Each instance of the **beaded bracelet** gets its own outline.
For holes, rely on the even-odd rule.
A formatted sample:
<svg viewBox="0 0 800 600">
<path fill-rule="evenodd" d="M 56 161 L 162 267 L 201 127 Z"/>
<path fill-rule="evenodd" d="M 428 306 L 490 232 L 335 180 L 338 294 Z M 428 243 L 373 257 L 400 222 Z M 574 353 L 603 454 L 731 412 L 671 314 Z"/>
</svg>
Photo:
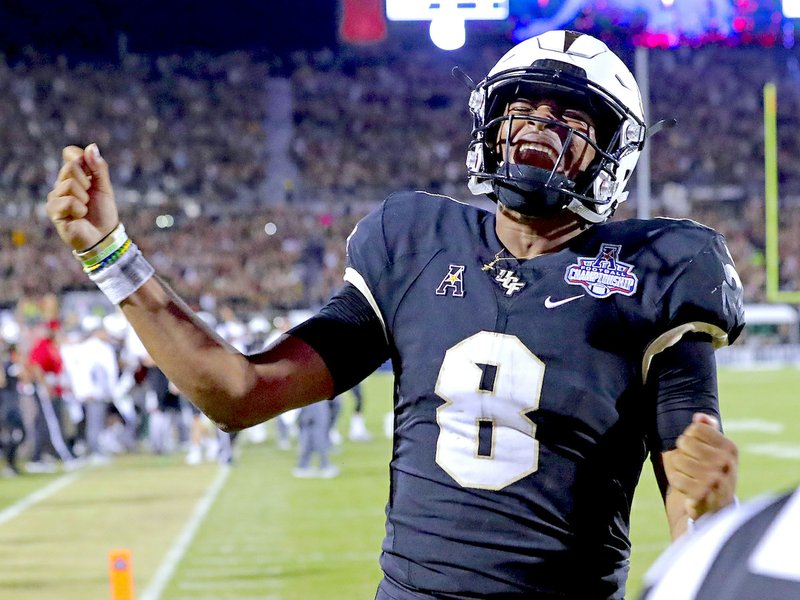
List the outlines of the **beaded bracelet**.
<svg viewBox="0 0 800 600">
<path fill-rule="evenodd" d="M 121 258 L 122 255 L 129 250 L 132 244 L 131 240 L 128 237 L 124 242 L 122 246 L 107 256 L 106 256 L 99 262 L 90 266 L 84 266 L 83 271 L 88 274 L 101 270 L 109 266 Z"/>
<path fill-rule="evenodd" d="M 93 246 L 82 252 L 73 251 L 73 255 L 80 261 L 83 270 L 113 304 L 118 304 L 132 294 L 154 275 L 155 270 L 142 255 L 138 248 L 126 234 L 124 226 L 120 223 L 117 227 Z"/>
<path fill-rule="evenodd" d="M 84 268 L 90 268 L 102 262 L 122 247 L 128 239 L 124 226 L 120 223 L 117 227 L 89 249 L 80 252 L 73 250 L 73 254 L 81 263 Z"/>
</svg>

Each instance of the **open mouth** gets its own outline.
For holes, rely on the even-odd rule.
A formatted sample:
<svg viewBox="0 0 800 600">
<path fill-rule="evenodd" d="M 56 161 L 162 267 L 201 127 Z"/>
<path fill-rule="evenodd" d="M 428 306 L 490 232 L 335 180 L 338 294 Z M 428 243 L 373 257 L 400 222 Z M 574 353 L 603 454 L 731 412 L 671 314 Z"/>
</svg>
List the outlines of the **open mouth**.
<svg viewBox="0 0 800 600">
<path fill-rule="evenodd" d="M 512 162 L 540 168 L 547 170 L 551 170 L 555 167 L 558 160 L 559 153 L 552 147 L 546 144 L 525 141 L 517 144 L 512 151 Z"/>
</svg>

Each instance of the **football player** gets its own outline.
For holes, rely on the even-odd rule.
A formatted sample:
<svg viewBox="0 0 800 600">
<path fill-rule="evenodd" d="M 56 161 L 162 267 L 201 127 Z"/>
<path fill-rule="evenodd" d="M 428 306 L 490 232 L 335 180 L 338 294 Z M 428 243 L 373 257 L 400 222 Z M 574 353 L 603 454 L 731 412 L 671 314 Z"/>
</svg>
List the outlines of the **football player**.
<svg viewBox="0 0 800 600">
<path fill-rule="evenodd" d="M 732 502 L 737 468 L 736 446 L 721 433 L 713 350 L 732 342 L 743 328 L 742 287 L 721 235 L 692 221 L 659 219 L 610 222 L 648 135 L 637 83 L 623 62 L 596 38 L 576 32 L 553 31 L 517 44 L 471 92 L 469 104 L 474 120 L 467 162 L 470 190 L 496 200 L 497 210 L 487 211 L 440 196 L 418 192 L 394 194 L 360 222 L 348 239 L 345 286 L 320 312 L 257 355 L 244 356 L 217 338 L 161 280 L 119 224 L 107 167 L 96 146 L 66 148 L 58 180 L 48 198 L 48 214 L 89 275 L 124 312 L 150 352 L 172 381 L 223 429 L 237 430 L 349 389 L 390 358 L 395 373 L 394 436 L 379 599 L 457 598 L 622 599 L 628 567 L 630 509 L 635 487 L 648 453 L 664 495 L 667 518 L 675 538 L 686 529 L 688 521 Z"/>
</svg>

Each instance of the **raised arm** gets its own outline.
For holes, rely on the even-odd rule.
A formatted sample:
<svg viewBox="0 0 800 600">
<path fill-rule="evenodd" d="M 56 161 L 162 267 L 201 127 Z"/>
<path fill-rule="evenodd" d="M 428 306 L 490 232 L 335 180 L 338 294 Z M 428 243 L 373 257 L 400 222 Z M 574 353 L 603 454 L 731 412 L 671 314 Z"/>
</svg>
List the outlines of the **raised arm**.
<svg viewBox="0 0 800 600">
<path fill-rule="evenodd" d="M 134 245 L 120 246 L 122 259 L 116 260 L 113 255 L 103 256 L 104 252 L 114 250 L 109 241 L 116 236 L 115 245 L 123 244 L 128 235 L 121 229 L 107 164 L 95 145 L 83 149 L 73 146 L 63 149 L 64 163 L 47 201 L 47 212 L 62 239 L 74 252 L 92 278 L 111 299 L 118 304 L 156 363 L 187 397 L 224 430 L 238 430 L 268 419 L 284 411 L 330 397 L 333 392 L 333 380 L 323 360 L 307 343 L 285 334 L 265 351 L 254 356 L 245 356 L 224 341 L 212 330 L 163 282 L 158 278 Z"/>
</svg>

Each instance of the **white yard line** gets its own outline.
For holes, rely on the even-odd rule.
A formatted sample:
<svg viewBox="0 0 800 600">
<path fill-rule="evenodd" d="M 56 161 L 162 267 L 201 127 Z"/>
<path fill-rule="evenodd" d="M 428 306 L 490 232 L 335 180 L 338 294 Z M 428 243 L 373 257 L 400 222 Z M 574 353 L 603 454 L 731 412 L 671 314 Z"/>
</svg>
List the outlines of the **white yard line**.
<svg viewBox="0 0 800 600">
<path fill-rule="evenodd" d="M 783 423 L 761 419 L 726 419 L 723 426 L 726 433 L 734 431 L 749 431 L 772 434 L 779 434 L 783 432 L 785 428 Z"/>
<path fill-rule="evenodd" d="M 173 544 L 140 598 L 140 600 L 159 600 L 166 586 L 169 582 L 176 568 L 192 541 L 199 527 L 216 499 L 226 480 L 231 469 L 226 465 L 221 467 L 216 477 L 204 495 L 198 503 L 191 517 Z"/>
<path fill-rule="evenodd" d="M 22 512 L 44 500 L 53 494 L 70 484 L 79 477 L 80 473 L 76 471 L 68 473 L 53 481 L 44 487 L 32 493 L 10 506 L 0 512 L 0 526 L 20 515 Z"/>
<path fill-rule="evenodd" d="M 800 445 L 780 442 L 773 443 L 750 444 L 742 448 L 747 452 L 779 459 L 792 460 L 800 460 Z"/>
</svg>

